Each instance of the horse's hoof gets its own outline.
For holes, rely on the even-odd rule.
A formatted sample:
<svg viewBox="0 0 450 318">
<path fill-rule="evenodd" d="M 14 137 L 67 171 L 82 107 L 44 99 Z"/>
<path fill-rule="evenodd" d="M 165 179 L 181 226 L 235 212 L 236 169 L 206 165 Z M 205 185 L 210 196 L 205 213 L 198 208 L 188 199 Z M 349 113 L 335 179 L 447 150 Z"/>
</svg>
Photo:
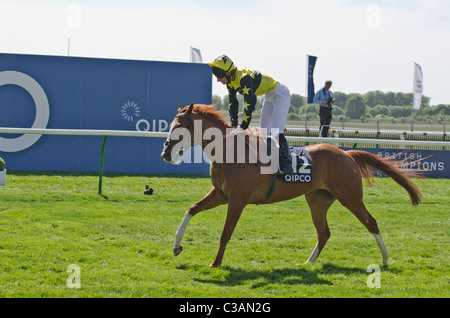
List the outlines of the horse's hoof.
<svg viewBox="0 0 450 318">
<path fill-rule="evenodd" d="M 307 265 L 311 263 L 308 259 L 306 262 L 302 263 L 301 263 L 295 264 L 299 266 L 306 265 Z"/>
<path fill-rule="evenodd" d="M 184 247 L 180 246 L 173 249 L 174 256 L 177 256 L 182 252 L 183 248 Z"/>
<path fill-rule="evenodd" d="M 219 267 L 222 265 L 220 263 L 216 264 L 217 263 L 213 263 L 209 265 L 210 268 Z"/>
</svg>

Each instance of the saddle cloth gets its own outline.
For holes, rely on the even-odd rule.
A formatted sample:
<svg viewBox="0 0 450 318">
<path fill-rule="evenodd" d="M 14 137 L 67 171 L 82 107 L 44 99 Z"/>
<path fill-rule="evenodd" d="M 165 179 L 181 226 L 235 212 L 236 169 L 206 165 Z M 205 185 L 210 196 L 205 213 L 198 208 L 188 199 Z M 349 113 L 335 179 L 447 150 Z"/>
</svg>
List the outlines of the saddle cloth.
<svg viewBox="0 0 450 318">
<path fill-rule="evenodd" d="M 306 151 L 303 147 L 296 147 L 290 146 L 290 150 L 292 162 L 292 167 L 295 173 L 291 175 L 280 175 L 277 177 L 285 182 L 294 183 L 311 183 L 312 181 L 311 166 L 310 162 L 309 157 Z"/>
</svg>

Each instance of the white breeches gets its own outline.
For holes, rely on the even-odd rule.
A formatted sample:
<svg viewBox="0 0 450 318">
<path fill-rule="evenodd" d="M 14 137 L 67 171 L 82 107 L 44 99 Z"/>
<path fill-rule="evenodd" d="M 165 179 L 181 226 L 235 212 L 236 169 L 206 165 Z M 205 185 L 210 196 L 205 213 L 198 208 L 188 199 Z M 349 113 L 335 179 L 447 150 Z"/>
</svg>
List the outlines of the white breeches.
<svg viewBox="0 0 450 318">
<path fill-rule="evenodd" d="M 283 133 L 284 129 L 285 129 L 288 113 L 290 106 L 290 93 L 288 88 L 284 84 L 279 83 L 276 87 L 265 95 L 261 111 L 260 128 L 263 128 L 263 132 L 267 131 L 267 135 L 269 135 L 272 129 L 278 129 L 279 133 Z"/>
</svg>

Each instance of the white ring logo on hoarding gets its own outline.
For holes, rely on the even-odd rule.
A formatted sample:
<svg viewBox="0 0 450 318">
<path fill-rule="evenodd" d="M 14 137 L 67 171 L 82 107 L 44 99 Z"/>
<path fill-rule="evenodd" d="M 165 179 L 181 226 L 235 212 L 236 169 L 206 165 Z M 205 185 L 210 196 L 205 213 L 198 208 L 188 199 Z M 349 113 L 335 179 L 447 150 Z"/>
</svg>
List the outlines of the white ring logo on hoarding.
<svg viewBox="0 0 450 318">
<path fill-rule="evenodd" d="M 29 93 L 33 99 L 36 109 L 36 114 L 34 122 L 31 128 L 35 128 L 46 129 L 49 119 L 50 112 L 49 103 L 45 92 L 38 82 L 31 77 L 23 73 L 15 71 L 2 71 L 0 74 L 0 86 L 7 85 L 16 85 L 21 87 Z M 25 134 L 16 138 L 6 138 L 0 137 L 0 151 L 7 152 L 16 152 L 24 150 L 30 147 L 38 141 L 42 135 L 40 134 Z"/>
</svg>

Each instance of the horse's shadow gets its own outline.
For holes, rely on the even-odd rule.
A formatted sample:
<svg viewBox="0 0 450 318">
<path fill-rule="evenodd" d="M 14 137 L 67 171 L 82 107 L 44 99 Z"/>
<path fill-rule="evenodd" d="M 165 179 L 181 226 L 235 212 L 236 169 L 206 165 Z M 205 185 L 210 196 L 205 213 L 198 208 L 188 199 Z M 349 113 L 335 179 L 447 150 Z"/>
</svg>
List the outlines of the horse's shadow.
<svg viewBox="0 0 450 318">
<path fill-rule="evenodd" d="M 344 274 L 346 275 L 361 274 L 365 273 L 365 270 L 360 268 L 347 267 L 343 267 L 333 264 L 328 263 L 323 265 L 321 269 L 314 270 L 308 269 L 308 266 L 293 268 L 287 268 L 275 269 L 270 271 L 260 270 L 250 270 L 238 269 L 228 266 L 224 266 L 221 268 L 229 272 L 224 279 L 219 280 L 215 279 L 205 279 L 193 278 L 197 282 L 213 284 L 221 286 L 234 286 L 241 285 L 244 283 L 251 284 L 252 288 L 256 288 L 265 286 L 271 284 L 300 285 L 332 285 L 331 281 L 319 277 L 320 274 Z"/>
</svg>

